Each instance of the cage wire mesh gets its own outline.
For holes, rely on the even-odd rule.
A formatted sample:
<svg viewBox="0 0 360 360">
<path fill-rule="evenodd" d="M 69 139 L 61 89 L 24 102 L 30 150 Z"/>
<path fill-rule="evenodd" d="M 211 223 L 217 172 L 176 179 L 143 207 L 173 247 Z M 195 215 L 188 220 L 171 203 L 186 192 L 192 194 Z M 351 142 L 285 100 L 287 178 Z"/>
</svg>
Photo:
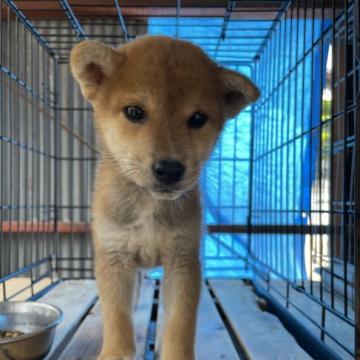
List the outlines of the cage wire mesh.
<svg viewBox="0 0 360 360">
<path fill-rule="evenodd" d="M 72 46 L 82 39 L 95 39 L 117 46 L 145 33 L 167 35 L 190 41 L 198 45 L 220 64 L 242 72 L 253 78 L 263 92 L 259 102 L 228 123 L 202 175 L 205 229 L 202 251 L 205 277 L 249 277 L 259 292 L 282 306 L 295 322 L 299 321 L 311 337 L 324 343 L 336 358 L 346 359 L 360 356 L 359 325 L 360 298 L 358 289 L 360 282 L 359 251 L 359 145 L 360 33 L 358 1 L 297 0 L 291 1 L 212 1 L 203 7 L 194 1 L 155 2 L 105 1 L 19 1 L 1 0 L 0 64 L 0 165 L 1 171 L 0 202 L 0 300 L 35 299 L 64 279 L 93 278 L 93 261 L 89 228 L 92 179 L 99 153 L 92 124 L 91 108 L 83 99 L 69 72 L 68 57 Z"/>
</svg>

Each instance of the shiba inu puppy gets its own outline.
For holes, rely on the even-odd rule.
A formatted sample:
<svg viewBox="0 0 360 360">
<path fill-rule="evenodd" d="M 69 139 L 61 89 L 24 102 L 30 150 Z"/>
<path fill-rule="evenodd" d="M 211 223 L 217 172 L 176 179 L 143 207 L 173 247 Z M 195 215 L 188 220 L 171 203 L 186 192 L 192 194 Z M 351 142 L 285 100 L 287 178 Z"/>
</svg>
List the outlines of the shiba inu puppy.
<svg viewBox="0 0 360 360">
<path fill-rule="evenodd" d="M 197 308 L 201 283 L 201 271 L 199 259 L 199 248 L 201 221 L 201 212 L 198 184 L 198 176 L 203 164 L 208 158 L 226 120 L 235 116 L 247 105 L 257 100 L 259 92 L 256 86 L 244 75 L 218 66 L 199 48 L 187 42 L 160 36 L 147 36 L 139 38 L 116 49 L 95 41 L 83 41 L 72 50 L 70 62 L 73 75 L 79 84 L 83 95 L 93 104 L 97 132 L 101 145 L 102 158 L 99 163 L 96 177 L 92 210 L 93 221 L 92 226 L 95 255 L 97 285 L 101 302 L 104 327 L 104 340 L 100 359 L 113 360 L 134 359 L 135 345 L 131 317 L 132 305 L 137 269 L 163 265 L 165 272 L 163 285 L 165 309 L 165 323 L 161 354 L 161 360 L 194 360 L 194 343 Z"/>
</svg>

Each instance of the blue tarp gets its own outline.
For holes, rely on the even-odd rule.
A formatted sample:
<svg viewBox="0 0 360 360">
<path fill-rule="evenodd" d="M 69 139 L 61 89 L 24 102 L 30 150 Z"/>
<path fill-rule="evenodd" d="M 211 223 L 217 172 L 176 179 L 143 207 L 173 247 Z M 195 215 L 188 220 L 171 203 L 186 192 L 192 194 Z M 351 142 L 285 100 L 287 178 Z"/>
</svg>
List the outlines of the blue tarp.
<svg viewBox="0 0 360 360">
<path fill-rule="evenodd" d="M 254 149 L 254 157 L 260 156 L 266 150 L 262 142 L 266 141 L 266 131 L 269 126 L 283 130 L 277 132 L 276 144 L 280 144 L 296 137 L 301 132 L 319 123 L 321 103 L 312 101 L 320 98 L 321 85 L 319 69 L 320 61 L 320 46 L 316 46 L 314 52 L 308 51 L 306 58 L 300 59 L 303 55 L 319 37 L 321 28 L 321 21 L 283 20 L 281 26 L 288 36 L 293 33 L 290 29 L 297 25 L 297 51 L 294 39 L 286 38 L 288 45 L 281 54 L 284 60 L 272 76 L 255 76 L 262 81 L 258 84 L 262 91 L 262 96 L 266 97 L 276 84 L 274 80 L 289 72 L 289 76 L 284 81 L 283 96 L 291 99 L 287 107 L 274 103 L 264 111 L 256 112 L 254 118 L 254 133 L 262 135 L 255 136 Z M 228 121 L 221 137 L 204 171 L 201 179 L 205 205 L 204 218 L 205 224 L 246 224 L 249 216 L 249 185 L 251 122 L 251 111 L 249 107 L 236 118 Z M 263 212 L 254 212 L 250 220 L 255 224 L 279 223 L 292 224 L 307 224 L 307 214 L 311 206 L 311 187 L 315 174 L 315 164 L 319 143 L 319 136 L 310 132 L 308 136 L 299 137 L 299 141 L 294 141 L 294 146 L 284 147 L 282 155 L 296 160 L 284 161 L 281 166 L 268 167 L 265 177 L 259 178 L 255 167 L 252 191 L 262 197 L 254 200 L 258 209 L 287 210 L 299 210 L 298 214 L 286 218 L 270 217 Z M 265 21 L 254 22 L 238 21 L 228 23 L 227 38 L 219 43 L 219 38 L 223 19 L 209 18 L 149 18 L 148 34 L 156 35 L 179 36 L 200 46 L 219 63 L 252 77 L 253 64 L 250 60 L 254 57 L 272 23 Z M 248 276 L 252 274 L 243 270 L 244 262 L 238 259 L 237 255 L 248 257 L 248 235 L 212 235 L 204 234 L 203 245 L 204 268 L 207 276 Z M 288 277 L 305 278 L 304 268 L 304 236 L 297 236 L 290 243 L 289 236 L 278 235 L 277 245 L 262 259 L 272 267 L 279 266 L 278 270 Z M 278 252 L 286 249 L 289 260 L 286 266 L 274 263 L 279 257 Z M 273 196 L 275 187 L 288 181 L 288 193 L 284 195 L 281 191 L 276 191 L 277 197 Z M 253 236 L 251 249 L 259 245 L 262 236 Z M 323 43 L 323 61 L 325 64 L 328 44 Z M 297 176 L 283 179 L 290 174 L 302 174 L 304 181 L 300 182 Z M 231 45 L 244 43 L 244 51 Z M 296 71 L 288 72 L 297 63 L 306 65 L 296 67 Z M 271 71 L 272 68 L 267 69 L 263 67 L 257 71 Z M 304 81 L 295 81 L 295 77 L 304 78 Z M 313 87 L 313 95 L 310 99 L 310 87 Z M 268 182 L 267 178 L 272 178 L 276 181 Z M 323 26 L 328 27 L 329 23 L 324 22 Z M 240 33 L 242 39 L 235 39 Z"/>
</svg>

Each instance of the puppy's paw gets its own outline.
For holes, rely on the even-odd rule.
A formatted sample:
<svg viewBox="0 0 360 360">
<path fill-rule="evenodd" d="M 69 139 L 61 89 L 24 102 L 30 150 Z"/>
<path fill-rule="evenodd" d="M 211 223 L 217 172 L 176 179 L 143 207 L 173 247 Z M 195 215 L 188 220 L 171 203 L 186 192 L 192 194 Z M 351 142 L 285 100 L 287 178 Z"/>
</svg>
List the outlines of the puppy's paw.
<svg viewBox="0 0 360 360">
<path fill-rule="evenodd" d="M 177 355 L 167 356 L 160 356 L 160 360 L 195 360 L 194 356 L 190 355 L 182 355 L 182 354 L 178 356 Z"/>
<path fill-rule="evenodd" d="M 135 357 L 131 356 L 113 356 L 101 355 L 96 359 L 99 360 L 135 360 Z"/>
<path fill-rule="evenodd" d="M 161 356 L 156 359 L 163 360 L 195 360 L 194 354 L 190 352 L 191 353 L 185 353 L 181 352 L 181 353 L 174 352 L 172 353 L 164 352 L 159 355 Z"/>
</svg>

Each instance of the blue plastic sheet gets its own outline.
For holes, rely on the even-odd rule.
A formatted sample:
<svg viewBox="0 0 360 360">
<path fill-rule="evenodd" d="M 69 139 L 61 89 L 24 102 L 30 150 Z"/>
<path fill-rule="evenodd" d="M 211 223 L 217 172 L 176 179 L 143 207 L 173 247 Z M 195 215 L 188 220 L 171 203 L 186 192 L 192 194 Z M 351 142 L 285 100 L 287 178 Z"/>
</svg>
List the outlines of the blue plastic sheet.
<svg viewBox="0 0 360 360">
<path fill-rule="evenodd" d="M 290 98 L 289 108 L 286 112 L 284 107 L 273 104 L 272 108 L 256 113 L 254 119 L 254 133 L 260 134 L 254 144 L 254 157 L 259 156 L 264 149 L 267 127 L 272 126 L 283 130 L 277 132 L 276 144 L 282 144 L 320 121 L 320 103 L 313 102 L 314 98 L 320 99 L 322 88 L 320 81 L 320 45 L 303 59 L 300 58 L 320 36 L 321 26 L 328 27 L 329 23 L 316 20 L 305 20 L 291 21 L 283 20 L 281 26 L 290 37 L 292 27 L 297 26 L 297 44 L 293 41 L 289 47 L 285 47 L 281 54 L 284 59 L 281 67 L 275 70 L 276 74 L 266 77 L 267 83 L 258 83 L 264 97 L 276 86 L 275 79 L 289 73 L 284 84 L 284 98 Z M 201 179 L 204 201 L 204 221 L 206 225 L 227 224 L 247 224 L 249 217 L 249 182 L 251 125 L 252 117 L 250 108 L 243 111 L 237 118 L 228 121 L 207 165 L 204 170 Z M 254 67 L 253 59 L 266 34 L 274 23 L 265 21 L 254 22 L 238 21 L 229 23 L 225 41 L 219 41 L 223 18 L 149 18 L 148 34 L 155 35 L 179 36 L 200 46 L 220 64 L 241 72 L 251 77 Z M 298 216 L 270 217 L 259 212 L 251 215 L 251 221 L 255 224 L 307 224 L 307 214 L 311 206 L 311 186 L 315 175 L 314 171 L 319 139 L 315 134 L 310 142 L 309 136 L 295 142 L 293 147 L 284 147 L 282 155 L 294 160 L 268 169 L 265 177 L 274 179 L 271 183 L 273 187 L 281 184 L 277 179 L 289 182 L 287 195 L 277 198 L 273 196 L 273 188 L 269 187 L 269 181 L 254 176 L 252 191 L 261 194 L 261 203 L 255 204 L 260 208 L 276 210 L 303 209 L 305 213 Z M 246 269 L 244 259 L 249 256 L 248 235 L 212 234 L 204 234 L 203 243 L 203 261 L 206 276 L 251 276 L 251 272 Z M 292 236 L 289 242 L 289 236 L 281 235 L 276 237 L 276 244 L 268 254 L 264 254 L 264 262 L 289 278 L 307 278 L 304 269 L 304 236 Z M 279 252 L 286 250 L 288 259 L 285 263 L 279 264 Z M 284 179 L 289 174 L 303 174 L 305 181 L 300 182 L 296 176 Z M 258 246 L 262 237 L 254 235 L 252 241 L 252 246 Z M 298 66 L 297 71 L 288 72 L 295 63 L 304 63 L 304 66 Z M 326 63 L 327 43 L 323 48 L 323 62 Z M 235 44 L 244 43 L 243 51 L 238 51 L 239 47 L 231 47 Z M 295 76 L 305 80 L 295 82 Z M 309 96 L 311 86 L 313 90 L 313 98 Z M 233 39 L 240 34 L 242 39 Z M 263 67 L 260 71 L 271 71 Z"/>
</svg>

